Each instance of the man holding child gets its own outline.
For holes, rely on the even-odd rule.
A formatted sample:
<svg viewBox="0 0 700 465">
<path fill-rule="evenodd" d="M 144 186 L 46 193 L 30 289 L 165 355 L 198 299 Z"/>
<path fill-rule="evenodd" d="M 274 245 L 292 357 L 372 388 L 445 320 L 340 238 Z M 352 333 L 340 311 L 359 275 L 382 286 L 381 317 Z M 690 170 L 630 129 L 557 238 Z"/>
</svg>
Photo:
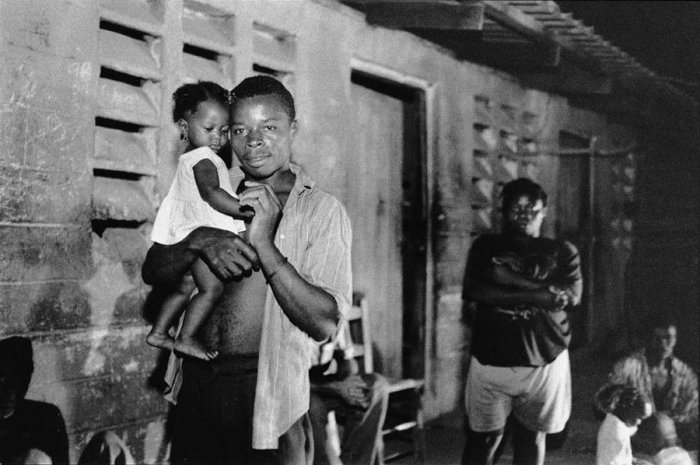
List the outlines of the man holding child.
<svg viewBox="0 0 700 465">
<path fill-rule="evenodd" d="M 202 258 L 219 278 L 226 281 L 225 292 L 199 334 L 205 345 L 219 354 L 213 361 L 184 358 L 182 370 L 182 386 L 174 409 L 172 462 L 204 464 L 224 463 L 287 464 L 308 463 L 313 453 L 310 425 L 308 417 L 310 352 L 315 342 L 324 340 L 335 334 L 339 318 L 351 300 L 351 226 L 345 210 L 338 200 L 320 190 L 303 170 L 291 162 L 291 148 L 297 129 L 293 97 L 281 83 L 267 75 L 244 79 L 232 92 L 230 130 L 232 147 L 241 167 L 231 169 L 232 185 L 238 191 L 241 205 L 251 207 L 255 213 L 242 236 L 214 228 L 198 228 L 179 243 L 167 246 L 156 244 L 150 249 L 143 267 L 143 280 L 152 285 L 168 285 L 177 281 L 196 258 Z"/>
</svg>

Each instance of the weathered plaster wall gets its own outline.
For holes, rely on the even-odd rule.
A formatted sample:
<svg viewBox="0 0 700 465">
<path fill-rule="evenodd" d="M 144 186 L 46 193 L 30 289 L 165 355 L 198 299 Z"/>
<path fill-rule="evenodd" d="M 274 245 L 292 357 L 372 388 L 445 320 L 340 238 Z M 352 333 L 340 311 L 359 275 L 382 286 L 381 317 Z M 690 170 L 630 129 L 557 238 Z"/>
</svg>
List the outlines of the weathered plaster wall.
<svg viewBox="0 0 700 465">
<path fill-rule="evenodd" d="M 594 237 L 592 255 L 594 274 L 594 281 L 585 283 L 586 296 L 592 290 L 592 300 L 585 318 L 585 338 L 582 343 L 589 343 L 596 347 L 606 346 L 612 352 L 622 351 L 627 343 L 622 330 L 627 324 L 624 309 L 625 278 L 627 266 L 633 246 L 632 239 L 637 229 L 635 210 L 637 194 L 639 187 L 636 179 L 639 166 L 646 148 L 637 133 L 631 127 L 609 122 L 607 117 L 590 111 L 571 107 L 568 112 L 564 130 L 590 143 L 594 138 L 593 146 L 596 153 L 592 158 L 594 183 L 594 203 L 591 218 Z M 583 152 L 577 157 L 589 159 L 593 155 Z"/>
<path fill-rule="evenodd" d="M 26 335 L 33 339 L 35 370 L 28 397 L 54 403 L 62 410 L 68 428 L 72 461 L 76 461 L 83 445 L 95 431 L 110 427 L 127 441 L 139 463 L 155 463 L 163 457 L 165 404 L 149 384 L 148 376 L 154 369 L 157 353 L 144 345 L 145 329 L 142 308 L 148 290 L 140 280 L 140 266 L 149 244 L 138 227 L 113 227 L 100 236 L 93 231 L 93 164 L 98 83 L 98 4 L 90 1 L 36 1 L 2 0 L 0 8 L 0 335 Z M 113 205 L 120 205 L 119 212 L 107 212 L 114 217 L 130 216 L 129 192 L 112 193 L 97 189 Z"/>
<path fill-rule="evenodd" d="M 176 160 L 176 134 L 169 120 L 171 92 L 195 71 L 183 55 L 183 7 L 193 7 L 189 2 L 122 0 L 101 5 L 85 0 L 0 0 L 0 243 L 0 335 L 23 334 L 34 339 L 36 370 L 29 397 L 57 403 L 67 420 L 73 459 L 92 432 L 109 427 L 125 438 L 139 463 L 155 463 L 165 455 L 164 428 L 167 406 L 150 383 L 159 355 L 143 341 L 149 323 L 142 313 L 148 290 L 140 281 L 139 270 L 148 245 L 148 222 L 171 179 Z M 406 33 L 368 26 L 360 13 L 330 1 L 236 1 L 210 0 L 198 3 L 212 8 L 227 21 L 221 27 L 220 61 L 211 65 L 221 83 L 236 82 L 250 74 L 254 64 L 283 68 L 297 100 L 300 130 L 294 156 L 325 188 L 343 200 L 354 187 L 347 168 L 353 161 L 353 138 L 349 113 L 352 64 L 358 60 L 401 78 L 423 82 L 430 91 L 430 202 L 434 219 L 431 264 L 430 300 L 427 311 L 427 387 L 425 400 L 428 419 L 459 409 L 469 337 L 461 312 L 461 283 L 465 258 L 473 236 L 480 230 L 475 217 L 475 178 L 482 178 L 496 186 L 514 175 L 535 177 L 556 199 L 557 159 L 552 154 L 569 107 L 563 98 L 525 88 L 509 76 L 472 64 L 459 62 L 432 45 Z M 155 71 L 136 92 L 144 112 L 100 106 L 100 88 L 111 84 L 100 77 L 100 17 L 104 5 L 148 13 L 125 21 L 138 31 L 141 26 L 158 39 L 147 43 Z M 543 148 L 526 162 L 503 167 L 496 149 L 476 167 L 476 126 L 485 119 L 496 129 L 512 124 L 536 138 Z M 141 131 L 123 138 L 155 161 L 97 161 L 96 118 L 100 114 L 141 124 Z M 264 44 L 281 47 L 275 62 L 260 47 L 260 31 L 271 31 L 281 37 Z M 495 190 L 478 208 L 495 208 Z M 545 232 L 552 235 L 557 213 L 553 208 Z M 490 102 L 486 114 L 480 111 L 475 98 Z M 112 169 L 93 172 L 95 165 Z M 520 116 L 531 115 L 526 125 Z"/>
</svg>

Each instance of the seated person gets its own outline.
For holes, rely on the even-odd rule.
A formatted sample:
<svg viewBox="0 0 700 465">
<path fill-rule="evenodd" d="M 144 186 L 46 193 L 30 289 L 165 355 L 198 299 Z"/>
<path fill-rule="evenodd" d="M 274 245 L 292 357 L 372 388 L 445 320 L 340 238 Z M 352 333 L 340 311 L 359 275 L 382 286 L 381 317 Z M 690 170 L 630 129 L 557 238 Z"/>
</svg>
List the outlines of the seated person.
<svg viewBox="0 0 700 465">
<path fill-rule="evenodd" d="M 656 454 L 659 449 L 669 444 L 679 445 L 691 450 L 698 449 L 698 396 L 697 377 L 691 368 L 672 354 L 676 343 L 676 325 L 670 320 L 660 320 L 654 325 L 649 347 L 638 350 L 616 362 L 609 376 L 608 384 L 627 384 L 635 387 L 649 398 L 652 402 L 654 414 L 641 423 L 637 435 L 633 437 L 632 444 L 635 449 L 650 455 Z M 596 395 L 596 405 L 599 410 L 605 412 L 605 386 Z"/>
<path fill-rule="evenodd" d="M 694 465 L 693 459 L 686 450 L 678 446 L 672 446 L 661 449 L 652 459 L 652 463 L 655 465 Z"/>
<path fill-rule="evenodd" d="M 133 457 L 124 441 L 112 431 L 106 430 L 97 433 L 92 437 L 83 450 L 78 461 L 78 465 L 108 465 L 112 464 L 129 465 L 133 465 L 136 463 Z"/>
<path fill-rule="evenodd" d="M 373 465 L 377 456 L 383 452 L 382 428 L 386 414 L 388 401 L 388 383 L 384 377 L 375 373 L 360 374 L 354 355 L 351 336 L 347 321 L 340 324 L 337 335 L 333 340 L 320 344 L 310 372 L 311 390 L 309 414 L 313 430 L 314 444 L 314 464 Z M 343 431 L 340 447 L 340 458 L 329 441 L 326 429 L 329 411 L 334 411 L 338 424 L 342 426 Z"/>
<path fill-rule="evenodd" d="M 68 464 L 68 440 L 64 420 L 59 409 L 52 404 L 25 399 L 33 370 L 33 351 L 30 339 L 23 337 L 11 337 L 0 341 L 0 464 Z"/>
</svg>

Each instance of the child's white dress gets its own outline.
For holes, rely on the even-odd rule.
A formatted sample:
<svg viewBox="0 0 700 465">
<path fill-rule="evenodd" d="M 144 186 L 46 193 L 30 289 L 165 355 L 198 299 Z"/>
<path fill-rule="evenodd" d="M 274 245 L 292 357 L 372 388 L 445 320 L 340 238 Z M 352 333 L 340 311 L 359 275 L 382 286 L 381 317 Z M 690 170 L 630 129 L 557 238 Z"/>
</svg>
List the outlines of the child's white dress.
<svg viewBox="0 0 700 465">
<path fill-rule="evenodd" d="M 616 416 L 609 412 L 600 427 L 597 438 L 596 465 L 632 465 L 633 458 L 631 444 L 631 436 L 636 433 L 637 428 L 628 426 Z"/>
<path fill-rule="evenodd" d="M 226 166 L 222 159 L 210 147 L 201 147 L 180 156 L 176 172 L 168 193 L 158 210 L 152 231 L 151 238 L 154 242 L 167 245 L 179 242 L 193 230 L 201 226 L 209 226 L 238 233 L 246 229 L 243 220 L 237 220 L 216 210 L 203 200 L 199 193 L 194 176 L 193 166 L 203 159 L 207 159 L 213 162 L 217 170 L 219 181 L 219 186 L 234 197 L 238 197 L 234 193 Z"/>
</svg>

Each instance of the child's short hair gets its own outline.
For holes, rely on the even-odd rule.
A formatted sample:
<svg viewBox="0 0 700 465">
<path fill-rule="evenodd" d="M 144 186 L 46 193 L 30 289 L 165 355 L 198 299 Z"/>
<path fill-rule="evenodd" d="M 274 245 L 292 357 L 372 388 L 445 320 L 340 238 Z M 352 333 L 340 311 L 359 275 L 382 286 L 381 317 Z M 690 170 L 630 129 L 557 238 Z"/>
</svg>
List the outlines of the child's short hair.
<svg viewBox="0 0 700 465">
<path fill-rule="evenodd" d="M 613 384 L 602 389 L 597 396 L 601 406 L 606 412 L 612 413 L 622 420 L 643 419 L 647 413 L 646 410 L 650 400 L 646 395 L 634 386 L 622 384 Z"/>
<path fill-rule="evenodd" d="M 295 106 L 293 97 L 286 87 L 279 81 L 271 76 L 261 75 L 257 75 L 245 79 L 238 84 L 231 92 L 232 105 L 235 106 L 236 100 L 241 99 L 264 95 L 271 95 L 277 97 L 284 107 L 291 122 L 295 119 Z"/>
<path fill-rule="evenodd" d="M 173 121 L 176 122 L 186 117 L 188 113 L 194 113 L 200 103 L 207 101 L 214 101 L 220 103 L 224 108 L 229 109 L 229 92 L 218 84 L 210 81 L 198 81 L 200 82 L 182 85 L 173 93 L 172 97 L 174 102 L 173 111 Z"/>
</svg>

